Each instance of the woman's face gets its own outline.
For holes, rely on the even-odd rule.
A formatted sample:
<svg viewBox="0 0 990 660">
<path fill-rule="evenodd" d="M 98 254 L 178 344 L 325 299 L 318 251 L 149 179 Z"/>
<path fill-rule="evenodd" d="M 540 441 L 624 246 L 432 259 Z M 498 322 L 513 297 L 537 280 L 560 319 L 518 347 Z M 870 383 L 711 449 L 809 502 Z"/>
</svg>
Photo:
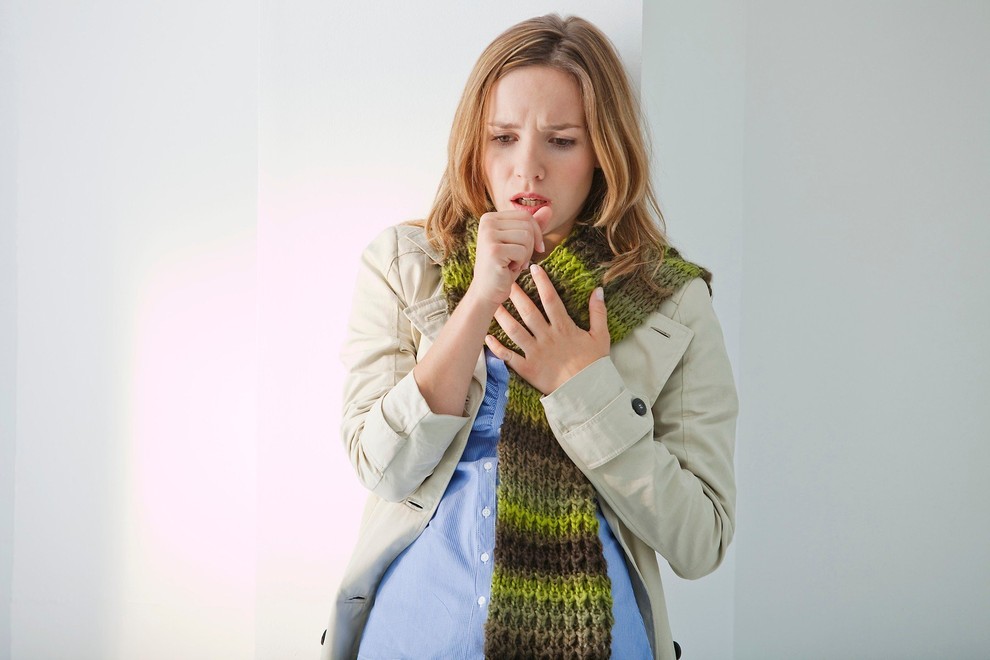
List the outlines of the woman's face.
<svg viewBox="0 0 990 660">
<path fill-rule="evenodd" d="M 597 162 L 586 125 L 580 87 L 572 75 L 558 69 L 541 66 L 529 66 L 513 70 L 498 80 L 493 88 L 488 111 L 488 138 L 484 151 L 484 170 L 487 189 L 497 211 L 521 210 L 532 214 L 545 205 L 551 207 L 552 215 L 540 223 L 547 252 L 559 244 L 570 231 L 590 191 Z"/>
</svg>

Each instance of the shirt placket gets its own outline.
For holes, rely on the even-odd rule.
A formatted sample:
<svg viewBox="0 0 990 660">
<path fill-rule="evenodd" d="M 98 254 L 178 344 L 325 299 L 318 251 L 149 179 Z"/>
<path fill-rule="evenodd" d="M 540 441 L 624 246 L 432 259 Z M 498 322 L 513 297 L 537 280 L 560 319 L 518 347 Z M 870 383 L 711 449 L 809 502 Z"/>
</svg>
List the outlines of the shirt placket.
<svg viewBox="0 0 990 660">
<path fill-rule="evenodd" d="M 493 574 L 495 535 L 496 503 L 496 493 L 498 478 L 498 458 L 493 455 L 479 460 L 478 497 L 479 505 L 476 518 L 478 526 L 476 557 L 477 565 L 475 590 L 476 594 L 476 611 L 480 617 L 486 617 Z M 496 436 L 500 433 L 508 396 L 508 382 L 507 373 L 501 373 L 500 369 L 495 379 L 496 391 L 496 401 L 492 408 L 491 427 Z"/>
<path fill-rule="evenodd" d="M 476 610 L 482 618 L 486 617 L 493 573 L 495 533 L 495 499 L 497 468 L 497 458 L 489 457 L 480 461 L 479 470 L 479 505 L 476 511 L 476 517 L 478 528 L 478 544 L 475 555 L 477 568 L 476 573 Z"/>
</svg>

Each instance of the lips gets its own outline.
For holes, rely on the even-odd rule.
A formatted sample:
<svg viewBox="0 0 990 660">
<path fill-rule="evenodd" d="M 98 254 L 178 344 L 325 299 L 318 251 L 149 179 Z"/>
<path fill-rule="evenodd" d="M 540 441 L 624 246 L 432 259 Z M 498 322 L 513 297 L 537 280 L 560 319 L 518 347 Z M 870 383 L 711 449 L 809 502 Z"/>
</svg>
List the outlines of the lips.
<svg viewBox="0 0 990 660">
<path fill-rule="evenodd" d="M 550 204 L 550 200 L 538 194 L 526 192 L 518 194 L 511 198 L 511 202 L 514 208 L 528 212 L 532 214 L 542 207 Z"/>
</svg>

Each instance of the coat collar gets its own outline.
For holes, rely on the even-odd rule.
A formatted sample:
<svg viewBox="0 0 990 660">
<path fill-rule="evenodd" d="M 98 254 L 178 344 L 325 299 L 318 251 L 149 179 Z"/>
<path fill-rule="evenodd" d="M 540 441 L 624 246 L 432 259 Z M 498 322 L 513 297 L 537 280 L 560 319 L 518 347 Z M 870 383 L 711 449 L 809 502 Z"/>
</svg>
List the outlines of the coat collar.
<svg viewBox="0 0 990 660">
<path fill-rule="evenodd" d="M 412 232 L 408 235 L 408 239 L 418 247 L 436 264 L 440 264 L 442 260 L 442 253 L 434 247 L 432 243 L 427 239 L 425 230 Z"/>
</svg>

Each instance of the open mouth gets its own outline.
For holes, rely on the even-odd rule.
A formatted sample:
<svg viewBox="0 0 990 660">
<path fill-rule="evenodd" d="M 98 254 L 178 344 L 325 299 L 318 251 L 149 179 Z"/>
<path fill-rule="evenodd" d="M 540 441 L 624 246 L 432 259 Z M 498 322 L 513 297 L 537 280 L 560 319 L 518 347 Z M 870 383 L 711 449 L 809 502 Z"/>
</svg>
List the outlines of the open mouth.
<svg viewBox="0 0 990 660">
<path fill-rule="evenodd" d="M 539 196 L 518 195 L 510 199 L 514 206 L 532 213 L 544 206 L 549 205 L 549 200 Z"/>
</svg>

